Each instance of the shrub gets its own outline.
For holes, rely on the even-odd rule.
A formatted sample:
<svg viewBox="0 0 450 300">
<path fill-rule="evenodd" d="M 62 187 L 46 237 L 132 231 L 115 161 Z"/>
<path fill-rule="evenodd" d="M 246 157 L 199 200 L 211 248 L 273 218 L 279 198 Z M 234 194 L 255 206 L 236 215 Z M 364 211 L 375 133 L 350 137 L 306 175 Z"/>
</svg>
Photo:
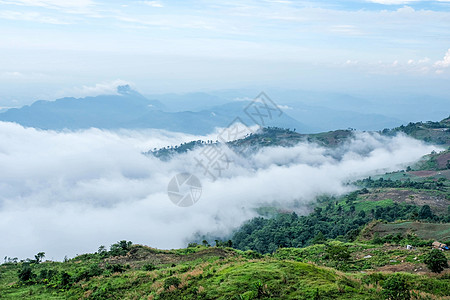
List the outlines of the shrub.
<svg viewBox="0 0 450 300">
<path fill-rule="evenodd" d="M 145 271 L 152 271 L 156 269 L 156 267 L 152 264 L 147 264 L 145 265 L 141 268 Z"/>
<path fill-rule="evenodd" d="M 351 255 L 348 246 L 342 245 L 338 245 L 328 244 L 326 247 L 325 254 L 325 258 L 331 260 L 336 267 L 337 268 L 341 270 L 344 270 L 348 268 L 348 262 L 350 261 Z"/>
<path fill-rule="evenodd" d="M 437 249 L 434 249 L 428 253 L 425 257 L 424 262 L 427 266 L 429 270 L 435 273 L 441 273 L 444 269 L 449 267 L 448 264 L 446 256 L 441 251 Z"/>
<path fill-rule="evenodd" d="M 398 300 L 406 300 L 411 299 L 409 288 L 409 284 L 405 276 L 401 274 L 396 273 L 387 278 L 382 284 L 383 289 L 383 294 L 385 299 Z"/>
<path fill-rule="evenodd" d="M 172 286 L 174 286 L 176 289 L 180 284 L 181 282 L 179 278 L 175 277 L 168 277 L 164 282 L 164 289 L 168 289 Z"/>
<path fill-rule="evenodd" d="M 109 270 L 114 273 L 118 272 L 121 273 L 125 271 L 125 267 L 123 265 L 119 264 L 115 264 L 111 265 L 107 265 L 106 268 L 108 270 Z"/>
<path fill-rule="evenodd" d="M 80 271 L 75 278 L 76 283 L 77 282 L 84 279 L 88 280 L 92 277 L 101 275 L 102 273 L 103 275 L 103 271 L 98 264 L 92 264 L 87 269 L 85 268 Z"/>
<path fill-rule="evenodd" d="M 259 253 L 255 251 L 251 250 L 248 250 L 243 253 L 243 254 L 246 258 L 253 259 L 258 259 L 263 257 L 264 256 Z"/>
<path fill-rule="evenodd" d="M 50 269 L 42 269 L 39 274 L 38 279 L 41 280 L 50 280 L 55 276 L 56 276 L 58 272 L 56 270 Z"/>
<path fill-rule="evenodd" d="M 27 264 L 22 265 L 22 269 L 18 271 L 18 276 L 20 281 L 23 282 L 28 283 L 33 280 L 36 276 L 32 271 L 31 267 Z"/>
<path fill-rule="evenodd" d="M 62 288 L 65 288 L 72 284 L 72 279 L 71 275 L 65 272 L 61 272 L 59 277 L 58 286 Z"/>
</svg>

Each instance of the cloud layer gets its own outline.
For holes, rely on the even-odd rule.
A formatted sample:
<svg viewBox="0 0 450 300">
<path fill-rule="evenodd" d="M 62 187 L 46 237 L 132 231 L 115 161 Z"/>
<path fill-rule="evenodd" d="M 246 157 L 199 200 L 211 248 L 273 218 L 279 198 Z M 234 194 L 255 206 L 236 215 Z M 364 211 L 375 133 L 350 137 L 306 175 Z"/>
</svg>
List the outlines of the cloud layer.
<svg viewBox="0 0 450 300">
<path fill-rule="evenodd" d="M 215 182 L 205 175 L 194 160 L 202 155 L 200 149 L 178 156 L 167 162 L 142 155 L 142 151 L 196 139 L 215 140 L 214 135 L 198 137 L 153 130 L 136 132 L 130 131 L 111 132 L 94 129 L 77 132 L 38 131 L 9 123 L 0 123 L 0 233 L 2 237 L 0 255 L 23 258 L 30 257 L 40 251 L 45 251 L 50 260 L 95 251 L 100 244 L 109 245 L 120 239 L 126 239 L 160 248 L 184 247 L 194 233 L 225 235 L 245 221 L 254 216 L 254 208 L 263 205 L 279 204 L 304 214 L 306 205 L 319 194 L 342 194 L 352 189 L 344 183 L 359 177 L 402 168 L 436 148 L 403 136 L 388 138 L 366 133 L 357 134 L 352 141 L 333 151 L 305 142 L 291 148 L 266 148 L 248 158 L 229 155 L 232 163 Z M 189 172 L 199 176 L 203 187 L 202 197 L 196 205 L 188 208 L 176 207 L 167 197 L 167 183 L 178 172 Z"/>
</svg>

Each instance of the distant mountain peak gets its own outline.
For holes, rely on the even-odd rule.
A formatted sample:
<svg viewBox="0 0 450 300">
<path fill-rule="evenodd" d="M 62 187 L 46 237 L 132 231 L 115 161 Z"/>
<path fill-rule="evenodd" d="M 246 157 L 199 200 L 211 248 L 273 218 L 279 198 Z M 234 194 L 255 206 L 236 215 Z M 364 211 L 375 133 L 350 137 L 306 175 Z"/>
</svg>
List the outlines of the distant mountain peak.
<svg viewBox="0 0 450 300">
<path fill-rule="evenodd" d="M 117 92 L 118 94 L 127 95 L 135 92 L 130 86 L 129 84 L 124 84 L 126 85 L 121 85 L 117 86 Z"/>
</svg>

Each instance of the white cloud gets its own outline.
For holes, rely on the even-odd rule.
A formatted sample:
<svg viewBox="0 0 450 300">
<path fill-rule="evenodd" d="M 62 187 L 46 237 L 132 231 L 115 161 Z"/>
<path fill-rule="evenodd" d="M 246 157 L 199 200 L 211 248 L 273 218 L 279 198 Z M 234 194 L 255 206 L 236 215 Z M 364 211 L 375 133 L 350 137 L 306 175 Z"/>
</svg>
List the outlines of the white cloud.
<svg viewBox="0 0 450 300">
<path fill-rule="evenodd" d="M 363 33 L 354 26 L 352 25 L 335 25 L 330 28 L 331 32 L 343 34 L 348 35 L 362 35 Z"/>
<path fill-rule="evenodd" d="M 292 110 L 293 108 L 287 105 L 277 105 L 278 107 L 279 108 L 283 110 Z"/>
<path fill-rule="evenodd" d="M 253 209 L 261 205 L 277 203 L 304 213 L 306 204 L 312 201 L 316 195 L 325 193 L 342 194 L 350 190 L 345 182 L 362 176 L 401 168 L 436 148 L 403 136 L 388 138 L 373 134 L 358 134 L 354 140 L 334 150 L 326 149 L 313 144 L 301 143 L 291 148 L 267 148 L 248 158 L 233 157 L 234 161 L 219 179 L 213 182 L 203 175 L 194 158 L 200 156 L 200 149 L 180 155 L 167 162 L 141 155 L 142 151 L 199 139 L 215 139 L 214 135 L 199 137 L 154 130 L 109 132 L 96 129 L 74 132 L 62 132 L 42 131 L 7 123 L 0 123 L 0 191 L 0 234 L 2 238 L 0 245 L 0 257 L 8 256 L 29 257 L 40 251 L 45 251 L 48 258 L 60 259 L 65 255 L 95 251 L 100 244 L 109 245 L 117 240 L 126 239 L 162 248 L 182 247 L 194 233 L 226 234 L 241 223 L 255 215 Z M 167 197 L 167 185 L 171 177 L 180 172 L 190 172 L 200 177 L 203 187 L 202 197 L 197 204 L 189 208 L 180 208 L 172 204 Z"/>
<path fill-rule="evenodd" d="M 0 78 L 7 79 L 12 79 L 23 78 L 26 76 L 23 73 L 15 71 L 11 72 L 4 72 L 0 73 Z"/>
<path fill-rule="evenodd" d="M 41 13 L 37 12 L 29 12 L 7 11 L 0 11 L 0 18 L 3 19 L 19 21 L 30 21 L 42 23 L 53 24 L 59 24 L 57 25 L 66 24 L 70 24 L 70 22 L 60 20 L 60 19 L 48 16 L 42 15 Z"/>
<path fill-rule="evenodd" d="M 398 5 L 407 4 L 420 1 L 421 0 L 368 0 L 368 2 L 377 3 L 377 4 L 392 5 Z"/>
<path fill-rule="evenodd" d="M 92 7 L 95 3 L 91 0 L 66 0 L 62 1 L 58 0 L 1 0 L 0 4 L 5 4 L 25 6 L 38 7 L 50 8 L 57 9 L 61 8 L 68 9 L 78 9 Z"/>
<path fill-rule="evenodd" d="M 4 72 L 0 72 L 0 79 L 11 80 L 28 80 L 45 79 L 47 76 L 45 74 L 39 73 L 26 73 L 15 71 L 6 71 Z"/>
<path fill-rule="evenodd" d="M 443 59 L 443 60 L 435 62 L 434 66 L 437 68 L 445 68 L 450 67 L 450 50 L 449 48 L 445 55 Z"/>
<path fill-rule="evenodd" d="M 139 2 L 149 6 L 154 7 L 161 8 L 165 6 L 161 3 L 162 2 L 157 1 L 141 1 Z"/>
<path fill-rule="evenodd" d="M 102 95 L 118 95 L 117 87 L 123 85 L 129 85 L 133 87 L 133 84 L 124 80 L 119 79 L 115 80 L 106 82 L 98 83 L 92 86 L 85 85 L 81 87 L 76 87 L 58 92 L 58 97 L 72 96 L 75 97 L 92 97 Z"/>
</svg>

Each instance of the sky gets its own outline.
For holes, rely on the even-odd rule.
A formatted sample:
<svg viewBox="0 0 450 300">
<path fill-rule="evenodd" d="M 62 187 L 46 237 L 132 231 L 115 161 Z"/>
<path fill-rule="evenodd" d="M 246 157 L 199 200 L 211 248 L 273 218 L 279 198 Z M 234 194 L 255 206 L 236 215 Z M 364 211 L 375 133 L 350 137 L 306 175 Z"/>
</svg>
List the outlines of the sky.
<svg viewBox="0 0 450 300">
<path fill-rule="evenodd" d="M 181 92 L 250 87 L 270 87 L 369 93 L 381 90 L 394 93 L 397 89 L 440 96 L 450 93 L 450 1 L 383 0 L 311 1 L 272 0 L 248 1 L 177 1 L 25 0 L 0 0 L 0 108 L 18 106 L 40 99 L 49 100 L 64 96 L 70 96 L 73 91 L 106 84 L 120 80 L 133 83 L 141 93 Z"/>
</svg>

